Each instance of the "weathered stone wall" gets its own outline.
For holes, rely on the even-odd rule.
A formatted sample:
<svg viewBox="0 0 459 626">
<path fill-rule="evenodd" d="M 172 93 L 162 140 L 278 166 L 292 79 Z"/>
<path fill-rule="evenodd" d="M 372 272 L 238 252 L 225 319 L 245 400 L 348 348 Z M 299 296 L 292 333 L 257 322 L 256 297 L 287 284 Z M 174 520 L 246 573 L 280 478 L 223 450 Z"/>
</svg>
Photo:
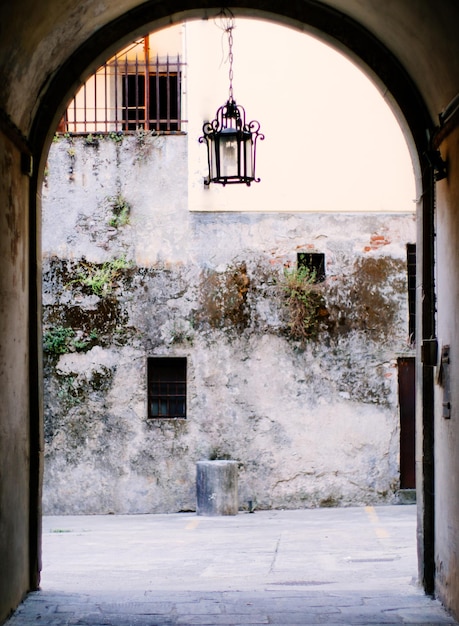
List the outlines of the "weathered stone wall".
<svg viewBox="0 0 459 626">
<path fill-rule="evenodd" d="M 258 507 L 328 506 L 392 501 L 399 484 L 399 426 L 396 357 L 408 350 L 406 243 L 415 241 L 414 214 L 208 213 L 190 212 L 187 207 L 187 136 L 152 137 L 141 134 L 133 137 L 62 139 L 51 147 L 43 196 L 43 289 L 45 344 L 45 452 L 44 509 L 46 513 L 135 513 L 195 510 L 195 462 L 206 459 L 227 458 L 238 460 L 240 507 L 255 500 Z M 148 420 L 146 357 L 171 355 L 188 358 L 188 403 L 186 420 Z M 302 284 L 294 270 L 298 251 L 324 252 L 327 279 L 314 287 Z"/>
<path fill-rule="evenodd" d="M 436 591 L 445 604 L 454 608 L 456 619 L 459 615 L 459 542 L 447 540 L 459 517 L 459 495 L 456 487 L 459 474 L 459 460 L 457 452 L 459 443 L 459 400 L 458 393 L 459 371 L 457 354 L 458 336 L 458 327 L 457 304 L 459 300 L 459 287 L 457 279 L 457 270 L 459 259 L 459 217 L 456 211 L 451 211 L 450 207 L 459 205 L 459 186 L 457 178 L 441 181 L 437 184 L 438 212 L 436 217 L 439 228 L 436 242 L 438 291 L 442 296 L 437 316 L 438 325 L 439 361 L 436 369 L 435 404 L 436 414 L 435 427 L 435 528 L 439 540 L 435 545 Z M 442 145 L 442 153 L 449 166 L 459 161 L 459 131 L 457 127 Z M 454 486 L 446 489 L 448 482 L 453 476 Z M 444 352 L 449 346 L 449 358 Z M 457 527 L 453 534 L 458 537 Z"/>
<path fill-rule="evenodd" d="M 21 171 L 21 154 L 12 142 L 0 132 L 0 256 L 1 260 L 0 281 L 0 385 L 3 394 L 0 408 L 0 558 L 3 573 L 0 582 L 0 622 L 19 602 L 30 585 L 29 547 L 32 543 L 34 515 L 29 515 L 31 480 L 38 478 L 32 474 L 30 448 L 30 394 L 28 342 L 30 318 L 28 310 L 29 298 L 28 259 L 29 246 L 27 218 L 27 204 L 29 180 Z"/>
</svg>

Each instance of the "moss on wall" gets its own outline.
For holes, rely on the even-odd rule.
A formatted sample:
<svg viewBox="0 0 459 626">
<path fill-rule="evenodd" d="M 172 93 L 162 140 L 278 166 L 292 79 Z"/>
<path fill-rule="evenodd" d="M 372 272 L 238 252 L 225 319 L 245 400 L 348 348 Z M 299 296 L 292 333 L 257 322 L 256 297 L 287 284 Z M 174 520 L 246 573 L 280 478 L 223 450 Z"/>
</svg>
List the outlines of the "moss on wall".
<svg viewBox="0 0 459 626">
<path fill-rule="evenodd" d="M 351 272 L 347 275 L 328 282 L 324 291 L 329 313 L 327 324 L 328 330 L 332 336 L 342 335 L 353 331 L 362 331 L 375 340 L 384 338 L 398 322 L 398 318 L 407 296 L 406 262 L 386 256 L 362 256 L 355 259 Z"/>
<path fill-rule="evenodd" d="M 44 345 L 45 354 L 52 357 L 66 352 L 87 350 L 94 346 L 124 345 L 134 337 L 136 331 L 129 324 L 129 317 L 125 300 L 122 296 L 130 287 L 135 270 L 131 265 L 124 262 L 120 265 L 109 262 L 100 264 L 87 262 L 84 258 L 79 261 L 58 259 L 53 257 L 44 261 L 43 279 L 46 293 L 52 293 L 52 300 L 43 307 Z"/>
<path fill-rule="evenodd" d="M 251 284 L 251 280 L 247 272 L 247 265 L 243 262 L 225 268 L 222 272 L 209 269 L 203 272 L 199 288 L 200 293 L 199 298 L 200 305 L 195 316 L 198 326 L 202 328 L 220 329 L 224 328 L 241 331 L 249 326 L 251 319 L 251 314 L 248 302 L 248 294 Z"/>
</svg>

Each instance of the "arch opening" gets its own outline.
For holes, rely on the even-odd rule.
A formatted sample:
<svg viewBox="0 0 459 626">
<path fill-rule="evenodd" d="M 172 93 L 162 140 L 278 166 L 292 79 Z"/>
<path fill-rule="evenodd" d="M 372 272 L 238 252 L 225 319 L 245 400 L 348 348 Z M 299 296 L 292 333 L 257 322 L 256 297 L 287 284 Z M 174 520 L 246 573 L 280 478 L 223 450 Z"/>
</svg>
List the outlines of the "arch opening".
<svg viewBox="0 0 459 626">
<path fill-rule="evenodd" d="M 401 69 L 393 59 L 389 59 L 387 64 L 389 68 L 393 62 L 399 73 L 395 72 L 397 76 L 394 100 L 390 105 L 403 113 L 403 121 L 407 120 L 407 126 L 404 122 L 404 132 L 408 142 L 416 171 L 420 172 L 419 161 L 419 154 L 425 140 L 424 133 L 427 117 L 425 110 L 420 104 L 420 100 L 412 84 L 407 87 L 404 81 L 406 77 Z M 48 91 L 46 104 L 38 111 L 34 128 L 31 136 L 33 145 L 39 148 L 41 155 L 45 154 L 53 133 L 54 123 L 60 114 L 54 102 L 63 102 L 67 95 L 63 97 L 62 94 L 68 94 L 69 82 L 67 77 L 58 89 L 55 80 Z M 115 45 L 113 32 L 122 32 L 125 28 L 121 19 L 110 35 L 102 36 L 98 42 L 93 41 L 85 43 L 83 55 L 75 54 L 68 62 L 76 67 L 80 66 L 84 70 L 81 74 L 86 74 L 95 67 L 93 58 L 100 58 L 100 55 L 106 56 L 108 50 Z M 275 15 L 263 12 L 262 17 L 275 21 L 287 22 L 296 26 L 301 21 L 300 16 L 293 17 L 289 15 Z M 122 38 L 117 33 L 116 38 L 117 43 L 130 37 L 143 26 L 131 27 L 138 20 L 141 13 L 135 15 L 127 16 L 126 21 L 131 29 L 128 36 L 124 32 Z M 386 68 L 387 74 L 381 69 L 387 60 L 383 61 L 379 59 L 381 66 L 375 63 L 370 72 L 373 76 L 377 75 L 383 78 L 390 73 Z M 203 11 L 202 7 L 180 13 L 180 16 L 202 17 Z M 354 46 L 354 53 L 359 60 L 364 59 L 366 55 L 362 53 L 364 46 L 360 38 L 359 45 Z M 240 10 L 241 15 L 260 16 L 259 12 L 250 8 Z M 159 20 L 149 20 L 148 24 L 154 29 L 160 25 L 165 18 Z M 313 24 L 312 28 L 323 34 L 320 27 L 321 19 L 317 19 L 319 26 Z M 80 64 L 84 63 L 90 53 L 92 61 L 83 68 Z M 421 181 L 419 175 L 416 177 L 418 188 L 418 198 L 420 194 Z M 352 42 L 352 36 L 348 34 L 343 39 L 348 43 Z M 59 78 L 63 79 L 65 68 L 59 74 Z M 363 35 L 356 24 L 356 31 Z M 148 16 L 148 7 L 144 12 Z M 102 45 L 101 40 L 105 51 L 101 52 Z M 377 49 L 376 42 L 372 41 Z M 333 38 L 333 33 L 328 35 Z M 40 167 L 39 173 L 44 168 Z M 42 130 L 47 129 L 46 134 Z M 237 16 L 239 11 L 235 11 Z M 410 128 L 409 132 L 405 129 Z M 388 81 L 393 83 L 392 79 Z"/>
<path fill-rule="evenodd" d="M 74 148 L 71 149 L 74 150 Z M 376 247 L 377 249 L 377 244 Z M 73 154 L 73 156 L 74 156 L 74 155 Z"/>
</svg>

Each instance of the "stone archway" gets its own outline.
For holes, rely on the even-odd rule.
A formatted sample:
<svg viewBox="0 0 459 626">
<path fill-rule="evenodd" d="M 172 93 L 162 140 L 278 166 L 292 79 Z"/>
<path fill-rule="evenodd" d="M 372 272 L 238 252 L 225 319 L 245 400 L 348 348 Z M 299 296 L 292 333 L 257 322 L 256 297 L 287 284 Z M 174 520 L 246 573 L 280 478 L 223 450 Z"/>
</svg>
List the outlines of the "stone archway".
<svg viewBox="0 0 459 626">
<path fill-rule="evenodd" d="M 398 61 L 368 30 L 331 8 L 309 1 L 300 6 L 283 6 L 274 0 L 262 3 L 262 10 L 258 2 L 238 2 L 233 9 L 236 14 L 264 18 L 310 30 L 320 35 L 359 61 L 370 75 L 387 89 L 392 106 L 404 128 L 414 161 L 421 163 L 421 156 L 428 148 L 425 130 L 432 127 L 431 119 L 414 83 Z M 155 2 L 150 2 L 134 9 L 104 27 L 86 41 L 62 66 L 49 84 L 34 120 L 29 143 L 38 160 L 42 162 L 63 105 L 80 80 L 91 72 L 101 59 L 107 56 L 123 42 L 148 28 L 154 30 L 163 26 L 170 18 L 199 17 L 212 12 L 205 1 L 186 2 L 171 0 L 158 7 Z M 420 513 L 421 538 L 419 543 L 421 575 L 426 591 L 433 591 L 434 568 L 433 559 L 433 453 L 429 422 L 432 411 L 432 381 L 429 370 L 423 374 L 423 424 L 425 428 L 423 442 L 424 464 L 420 471 L 422 490 Z M 40 360 L 38 336 L 31 337 L 31 461 L 31 586 L 37 586 L 39 578 L 40 479 L 41 469 L 40 449 L 41 432 L 41 417 L 39 413 L 40 381 L 39 368 L 34 367 Z M 423 302 L 424 316 L 423 336 L 433 336 L 432 287 L 433 243 L 432 228 L 432 176 L 429 168 L 418 175 L 418 185 L 423 191 L 423 220 L 419 240 L 423 262 L 422 267 L 424 288 L 427 295 Z M 35 172 L 32 180 L 30 201 L 31 211 L 31 288 L 30 311 L 38 316 L 30 322 L 33 328 L 38 328 L 39 294 L 36 280 L 39 264 L 39 207 L 37 200 L 43 162 Z"/>
</svg>

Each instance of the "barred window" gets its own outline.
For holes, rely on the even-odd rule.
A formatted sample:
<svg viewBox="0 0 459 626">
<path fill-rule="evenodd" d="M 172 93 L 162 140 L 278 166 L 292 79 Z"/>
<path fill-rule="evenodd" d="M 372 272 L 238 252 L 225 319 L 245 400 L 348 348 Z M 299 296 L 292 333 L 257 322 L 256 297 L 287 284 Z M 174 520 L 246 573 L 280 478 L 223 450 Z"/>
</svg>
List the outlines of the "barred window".
<svg viewBox="0 0 459 626">
<path fill-rule="evenodd" d="M 122 85 L 123 130 L 136 131 L 139 127 L 167 132 L 180 130 L 180 83 L 178 74 L 165 69 L 162 72 L 159 63 L 154 75 L 136 72 L 123 75 Z"/>
<path fill-rule="evenodd" d="M 148 371 L 148 417 L 152 419 L 165 418 L 186 418 L 186 389 L 187 385 L 186 380 L 187 362 L 186 358 L 162 357 L 152 357 L 148 359 L 147 367 Z"/>
<path fill-rule="evenodd" d="M 186 121 L 182 117 L 182 92 L 183 64 L 179 55 L 173 57 L 157 55 L 150 57 L 149 51 L 143 58 L 129 50 L 118 54 L 97 70 L 83 85 L 69 105 L 58 127 L 58 132 L 79 133 L 118 133 L 135 131 L 142 129 L 168 134 L 182 132 Z M 140 46 L 141 42 L 136 42 L 134 46 Z"/>
</svg>

